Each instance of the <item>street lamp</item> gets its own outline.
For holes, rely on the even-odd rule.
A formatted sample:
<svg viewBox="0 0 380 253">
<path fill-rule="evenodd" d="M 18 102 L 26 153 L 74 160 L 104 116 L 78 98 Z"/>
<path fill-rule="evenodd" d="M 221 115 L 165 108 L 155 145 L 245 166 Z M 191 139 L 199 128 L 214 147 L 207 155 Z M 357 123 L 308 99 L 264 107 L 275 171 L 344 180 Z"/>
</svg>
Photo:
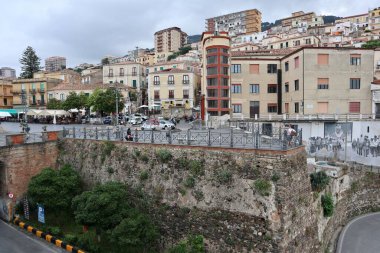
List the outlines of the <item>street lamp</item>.
<svg viewBox="0 0 380 253">
<path fill-rule="evenodd" d="M 24 131 L 28 132 L 27 115 L 28 109 L 27 98 L 28 98 L 26 90 L 22 89 L 21 92 L 21 99 L 24 106 L 24 122 L 21 123 L 21 124 L 23 131 L 24 133 Z"/>
</svg>

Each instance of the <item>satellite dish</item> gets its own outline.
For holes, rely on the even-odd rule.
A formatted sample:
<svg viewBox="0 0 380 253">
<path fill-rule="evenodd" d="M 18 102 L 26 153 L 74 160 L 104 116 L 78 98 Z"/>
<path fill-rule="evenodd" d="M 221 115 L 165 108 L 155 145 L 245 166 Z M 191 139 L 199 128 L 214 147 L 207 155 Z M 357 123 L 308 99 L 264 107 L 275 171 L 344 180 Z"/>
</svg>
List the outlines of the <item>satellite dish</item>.
<svg viewBox="0 0 380 253">
<path fill-rule="evenodd" d="M 12 193 L 9 193 L 8 196 L 11 200 L 14 196 Z"/>
</svg>

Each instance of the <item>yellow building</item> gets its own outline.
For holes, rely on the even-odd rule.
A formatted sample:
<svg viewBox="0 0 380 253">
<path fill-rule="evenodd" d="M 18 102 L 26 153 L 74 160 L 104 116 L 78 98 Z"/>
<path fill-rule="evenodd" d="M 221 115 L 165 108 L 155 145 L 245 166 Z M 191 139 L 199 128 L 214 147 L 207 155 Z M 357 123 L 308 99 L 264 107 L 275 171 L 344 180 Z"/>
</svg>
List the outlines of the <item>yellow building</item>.
<svg viewBox="0 0 380 253">
<path fill-rule="evenodd" d="M 380 7 L 370 10 L 368 15 L 369 17 L 369 30 L 370 30 L 373 32 L 371 33 L 380 34 Z"/>
<path fill-rule="evenodd" d="M 186 44 L 187 38 L 187 34 L 177 27 L 172 27 L 162 30 L 158 31 L 154 34 L 155 44 L 155 50 L 156 54 L 175 52 Z"/>
<path fill-rule="evenodd" d="M 46 93 L 52 88 L 56 86 L 63 81 L 59 79 L 45 78 L 34 78 L 32 79 L 18 79 L 12 81 L 13 91 L 13 102 L 14 108 L 21 108 L 25 105 L 22 100 L 23 96 L 26 98 L 25 100 L 29 108 L 46 108 L 47 98 Z"/>
<path fill-rule="evenodd" d="M 186 70 L 174 68 L 164 70 L 150 73 L 148 77 L 148 96 L 149 104 L 150 108 L 159 105 L 165 109 L 172 107 L 185 107 L 186 109 L 190 109 L 196 106 L 197 102 L 197 96 L 200 89 L 200 76 L 193 72 Z"/>
<path fill-rule="evenodd" d="M 0 109 L 9 109 L 13 108 L 13 99 L 12 88 L 12 84 L 11 80 L 9 80 L 3 79 L 5 80 L 0 79 Z"/>
</svg>

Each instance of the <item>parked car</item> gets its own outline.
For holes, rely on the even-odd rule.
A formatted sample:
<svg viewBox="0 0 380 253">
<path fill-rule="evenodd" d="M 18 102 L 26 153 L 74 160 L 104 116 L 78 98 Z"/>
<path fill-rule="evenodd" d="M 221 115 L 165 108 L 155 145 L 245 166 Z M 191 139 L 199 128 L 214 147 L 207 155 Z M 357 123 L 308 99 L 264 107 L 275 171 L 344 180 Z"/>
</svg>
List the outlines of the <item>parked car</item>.
<svg viewBox="0 0 380 253">
<path fill-rule="evenodd" d="M 141 130 L 157 130 L 155 129 L 159 128 L 159 124 L 156 124 L 152 122 L 145 121 L 141 127 Z"/>
<path fill-rule="evenodd" d="M 112 124 L 112 120 L 111 116 L 107 116 L 105 119 L 104 117 L 103 124 L 110 124 L 108 125 Z"/>
<path fill-rule="evenodd" d="M 138 113 L 136 113 L 132 116 L 137 117 L 138 117 L 142 118 L 143 121 L 145 121 L 149 119 L 149 117 L 145 115 Z"/>
<path fill-rule="evenodd" d="M 129 122 L 133 125 L 143 124 L 141 123 L 143 123 L 143 119 L 140 117 L 134 117 L 131 119 L 130 120 Z"/>
<path fill-rule="evenodd" d="M 170 129 L 168 128 L 172 129 L 175 129 L 175 125 L 171 122 L 169 121 L 161 120 L 160 119 L 159 124 L 160 129 Z"/>
</svg>

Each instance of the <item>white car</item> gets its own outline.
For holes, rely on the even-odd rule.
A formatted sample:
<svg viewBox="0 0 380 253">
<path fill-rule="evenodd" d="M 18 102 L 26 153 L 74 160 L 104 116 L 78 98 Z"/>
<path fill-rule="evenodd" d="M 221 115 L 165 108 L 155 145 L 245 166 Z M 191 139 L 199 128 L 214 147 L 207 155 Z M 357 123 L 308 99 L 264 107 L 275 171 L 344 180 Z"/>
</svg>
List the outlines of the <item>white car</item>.
<svg viewBox="0 0 380 253">
<path fill-rule="evenodd" d="M 133 117 L 129 122 L 133 125 L 135 125 L 142 124 L 143 120 L 141 117 Z"/>
<path fill-rule="evenodd" d="M 148 122 L 144 122 L 142 126 L 141 125 L 141 130 L 155 130 L 160 127 L 159 126 L 159 125 Z"/>
<path fill-rule="evenodd" d="M 171 122 L 170 121 L 160 120 L 159 122 L 159 126 L 160 128 L 165 130 L 166 129 L 175 129 L 175 125 Z"/>
</svg>

